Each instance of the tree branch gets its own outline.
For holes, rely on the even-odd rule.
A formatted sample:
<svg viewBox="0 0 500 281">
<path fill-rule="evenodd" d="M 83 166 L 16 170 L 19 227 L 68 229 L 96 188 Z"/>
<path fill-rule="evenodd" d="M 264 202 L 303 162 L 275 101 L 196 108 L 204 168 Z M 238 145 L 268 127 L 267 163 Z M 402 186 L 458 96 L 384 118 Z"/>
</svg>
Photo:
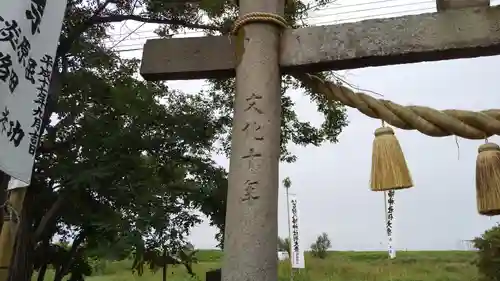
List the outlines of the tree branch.
<svg viewBox="0 0 500 281">
<path fill-rule="evenodd" d="M 61 209 L 67 198 L 63 195 L 59 195 L 58 197 L 51 207 L 47 212 L 42 218 L 35 231 L 33 237 L 35 239 L 33 239 L 35 243 L 41 239 L 48 225 L 54 221 L 57 217 L 57 214 Z"/>
<path fill-rule="evenodd" d="M 66 54 L 70 50 L 71 46 L 82 33 L 89 29 L 92 25 L 96 24 L 105 23 L 113 23 L 120 22 L 126 20 L 132 20 L 145 23 L 151 23 L 164 24 L 179 25 L 187 28 L 200 29 L 215 31 L 221 31 L 221 28 L 211 25 L 196 24 L 190 23 L 186 21 L 173 19 L 165 19 L 142 17 L 138 15 L 122 15 L 98 16 L 112 0 L 107 0 L 97 9 L 93 16 L 79 26 L 77 26 L 73 32 L 71 32 L 65 40 L 61 40 L 61 43 L 58 48 L 57 53 L 57 57 Z"/>
<path fill-rule="evenodd" d="M 94 14 L 94 16 L 100 15 L 105 9 L 107 6 L 109 4 L 113 2 L 113 0 L 107 0 L 102 4 L 100 5 L 98 4 L 98 7 Z M 97 0 L 97 3 L 101 2 L 98 0 Z"/>
<path fill-rule="evenodd" d="M 211 25 L 197 24 L 190 23 L 182 20 L 153 18 L 143 17 L 136 15 L 112 15 L 110 16 L 100 17 L 96 17 L 91 20 L 92 25 L 93 24 L 119 22 L 126 20 L 131 20 L 146 23 L 168 24 L 175 25 L 179 25 L 188 28 L 209 30 L 216 31 L 220 31 L 219 27 Z"/>
<path fill-rule="evenodd" d="M 113 0 L 106 0 L 102 5 L 98 6 L 95 12 L 92 17 L 91 17 L 80 25 L 76 27 L 74 31 L 70 33 L 66 39 L 60 41 L 60 45 L 57 49 L 56 56 L 58 57 L 64 55 L 69 52 L 72 45 L 79 37 L 79 36 L 93 25 L 92 20 L 100 15 Z"/>
<path fill-rule="evenodd" d="M 82 230 L 77 236 L 73 242 L 69 252 L 68 253 L 68 257 L 66 263 L 61 265 L 54 279 L 59 281 L 63 279 L 63 277 L 67 275 L 70 271 L 71 267 L 75 261 L 79 246 L 83 243 L 86 238 L 86 231 Z"/>
</svg>

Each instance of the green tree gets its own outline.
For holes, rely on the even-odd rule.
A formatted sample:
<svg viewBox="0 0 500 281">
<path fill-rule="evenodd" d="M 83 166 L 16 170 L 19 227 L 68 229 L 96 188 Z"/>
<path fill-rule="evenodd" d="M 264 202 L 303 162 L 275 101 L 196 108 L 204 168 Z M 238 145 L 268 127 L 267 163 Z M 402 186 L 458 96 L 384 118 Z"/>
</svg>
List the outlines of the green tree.
<svg viewBox="0 0 500 281">
<path fill-rule="evenodd" d="M 290 188 L 292 183 L 291 182 L 290 178 L 289 177 L 285 177 L 287 178 L 283 179 L 283 186 L 287 189 L 289 189 Z"/>
<path fill-rule="evenodd" d="M 37 160 L 33 183 L 26 197 L 24 222 L 18 240 L 25 243 L 18 243 L 15 268 L 23 268 L 36 244 L 50 239 L 55 233 L 68 240 L 83 235 L 81 245 L 74 243 L 75 247 L 90 245 L 96 240 L 112 242 L 129 233 L 136 232 L 165 242 L 176 243 L 184 238 L 199 220 L 191 211 L 186 191 L 204 184 L 188 177 L 202 169 L 196 165 L 211 166 L 210 151 L 219 127 L 215 119 L 211 119 L 211 110 L 200 97 L 191 97 L 170 91 L 164 85 L 142 82 L 132 77 L 138 67 L 138 61 L 120 59 L 112 54 L 104 55 L 102 59 L 93 61 L 103 69 L 91 71 L 84 69 L 65 74 L 62 84 L 64 89 L 58 101 L 59 123 L 49 126 Z M 69 270 L 59 270 L 55 280 L 69 274 Z M 103 59 L 108 59 L 109 68 L 102 67 Z M 31 270 L 20 270 L 23 275 Z M 147 235 L 158 232 L 162 235 Z M 67 263 L 73 263 L 69 257 Z"/>
<path fill-rule="evenodd" d="M 476 259 L 475 263 L 477 267 L 480 274 L 480 281 L 500 281 L 500 224 L 497 225 L 486 231 L 479 237 L 476 237 L 473 241 L 474 247 L 478 250 Z"/>
<path fill-rule="evenodd" d="M 284 251 L 288 252 L 289 256 L 290 256 L 291 247 L 290 240 L 289 238 L 284 238 L 278 237 L 278 251 Z"/>
<path fill-rule="evenodd" d="M 68 162 L 61 161 L 50 168 L 50 178 L 59 185 L 47 185 L 40 189 L 41 193 L 56 198 L 65 198 L 62 208 L 71 206 L 76 207 L 59 213 L 53 231 L 46 236 L 50 237 L 56 233 L 66 239 L 83 236 L 82 245 L 100 247 L 104 242 L 112 244 L 121 239 L 135 240 L 128 245 L 134 245 L 140 236 L 148 236 L 148 243 L 181 243 L 191 227 L 200 221 L 183 201 L 185 191 L 201 185 L 194 180 L 186 180 L 195 163 L 190 159 L 197 159 L 202 163 L 210 160 L 208 153 L 210 142 L 197 136 L 201 135 L 212 138 L 205 130 L 212 126 L 208 123 L 200 126 L 194 121 L 195 127 L 189 128 L 190 121 L 198 118 L 205 120 L 207 112 L 200 111 L 204 107 L 193 107 L 196 103 L 192 101 L 183 102 L 184 96 L 179 96 L 167 106 L 158 104 L 148 110 L 148 105 L 139 101 L 128 101 L 132 105 L 124 107 L 125 112 L 118 110 L 116 106 L 108 107 L 108 101 L 101 101 L 83 111 L 94 116 L 92 119 L 81 118 L 74 126 L 75 134 L 81 135 L 68 144 L 69 149 L 58 151 L 55 148 L 66 140 L 62 137 L 54 144 L 50 157 L 66 158 Z M 115 88 L 122 101 L 127 99 L 126 89 Z M 126 111 L 144 109 L 159 115 L 131 113 Z M 134 124 L 124 126 L 120 116 L 128 119 L 132 115 Z M 62 278 L 68 271 L 62 269 L 56 279 Z M 207 152 L 199 151 L 205 145 Z M 131 88 L 130 95 L 138 90 Z M 37 177 L 46 176 L 38 172 Z M 148 95 L 154 101 L 151 91 Z M 129 233 L 138 233 L 131 237 Z M 74 136 L 68 133 L 69 139 Z M 154 120 L 167 120 L 159 122 Z"/>
<path fill-rule="evenodd" d="M 327 234 L 328 233 L 322 233 L 322 234 L 318 236 L 316 240 L 311 246 L 311 251 L 313 256 L 322 259 L 326 258 L 328 251 L 331 247 L 331 242 Z"/>
</svg>

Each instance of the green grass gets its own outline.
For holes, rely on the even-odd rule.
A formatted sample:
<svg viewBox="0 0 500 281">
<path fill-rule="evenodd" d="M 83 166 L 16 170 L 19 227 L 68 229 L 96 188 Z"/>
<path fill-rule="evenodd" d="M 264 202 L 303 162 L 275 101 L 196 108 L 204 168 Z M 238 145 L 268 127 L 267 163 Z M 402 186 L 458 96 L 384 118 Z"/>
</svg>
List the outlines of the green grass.
<svg viewBox="0 0 500 281">
<path fill-rule="evenodd" d="M 386 252 L 330 252 L 327 258 L 323 260 L 312 257 L 306 253 L 306 269 L 302 270 L 296 274 L 294 281 L 435 281 L 470 281 L 477 280 L 477 272 L 475 267 L 472 263 L 475 257 L 475 252 L 453 251 L 439 251 L 433 252 L 398 252 L 398 258 L 392 261 L 388 260 Z M 140 277 L 131 274 L 129 260 L 119 262 L 106 262 L 100 271 L 98 275 L 87 278 L 88 281 L 131 281 L 135 280 L 148 281 L 161 281 L 161 270 L 156 275 L 146 271 L 144 276 Z M 170 268 L 167 280 L 172 281 L 205 280 L 205 272 L 220 267 L 221 251 L 207 250 L 199 252 L 198 257 L 201 262 L 193 267 L 199 278 L 191 279 L 182 267 Z M 279 270 L 279 281 L 289 280 L 290 266 L 286 263 L 281 263 Z M 48 272 L 46 280 L 51 281 L 53 276 Z"/>
</svg>

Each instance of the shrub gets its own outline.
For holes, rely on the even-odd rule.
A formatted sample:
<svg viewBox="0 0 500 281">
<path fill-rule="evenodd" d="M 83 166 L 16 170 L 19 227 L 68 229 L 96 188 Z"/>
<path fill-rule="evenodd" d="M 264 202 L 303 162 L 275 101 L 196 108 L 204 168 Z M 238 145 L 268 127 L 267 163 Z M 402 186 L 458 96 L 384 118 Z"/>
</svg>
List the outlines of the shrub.
<svg viewBox="0 0 500 281">
<path fill-rule="evenodd" d="M 317 237 L 316 242 L 311 245 L 311 251 L 313 256 L 316 257 L 323 259 L 327 257 L 328 250 L 331 246 L 331 242 L 327 234 L 323 233 Z"/>
<path fill-rule="evenodd" d="M 278 251 L 284 251 L 288 252 L 289 256 L 291 254 L 290 251 L 291 250 L 290 245 L 290 239 L 288 238 L 282 238 L 278 237 Z"/>
<path fill-rule="evenodd" d="M 497 225 L 482 234 L 481 237 L 478 237 L 473 240 L 474 247 L 478 250 L 478 255 L 475 263 L 478 269 L 480 276 L 479 280 L 484 281 L 500 281 L 500 225 Z"/>
</svg>

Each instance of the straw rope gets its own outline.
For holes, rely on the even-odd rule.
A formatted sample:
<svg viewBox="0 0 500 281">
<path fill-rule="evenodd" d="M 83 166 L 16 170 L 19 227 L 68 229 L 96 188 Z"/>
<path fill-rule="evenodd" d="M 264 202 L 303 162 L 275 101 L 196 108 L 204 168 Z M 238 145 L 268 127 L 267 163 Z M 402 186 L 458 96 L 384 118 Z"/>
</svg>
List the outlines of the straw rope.
<svg viewBox="0 0 500 281">
<path fill-rule="evenodd" d="M 6 201 L 4 204 L 0 205 L 0 209 L 1 209 L 5 212 L 3 217 L 4 221 L 11 221 L 15 223 L 17 223 L 18 222 L 20 217 L 17 211 L 12 205 L 10 202 Z"/>
<path fill-rule="evenodd" d="M 403 106 L 388 100 L 376 99 L 364 93 L 357 93 L 346 87 L 329 81 L 325 81 L 318 77 L 310 74 L 306 74 L 295 77 L 314 90 L 324 95 L 330 100 L 338 101 L 347 106 L 358 109 L 362 113 L 373 118 L 380 119 L 396 127 L 407 130 L 417 130 L 422 133 L 434 137 L 440 137 L 452 135 L 456 135 L 468 139 L 484 139 L 493 135 L 500 135 L 500 109 L 493 109 L 476 112 L 464 110 L 437 110 L 429 107 L 419 106 Z"/>
<path fill-rule="evenodd" d="M 282 28 L 288 28 L 289 26 L 286 20 L 281 16 L 276 14 L 264 12 L 252 12 L 239 17 L 233 24 L 232 35 L 236 35 L 239 30 L 245 25 L 249 23 L 271 23 L 276 25 Z"/>
<path fill-rule="evenodd" d="M 325 81 L 318 77 L 310 74 L 303 74 L 293 76 L 315 91 L 326 96 L 330 101 L 337 101 L 347 106 L 358 109 L 362 113 L 370 117 L 382 120 L 395 127 L 407 130 L 416 130 L 426 135 L 434 137 L 440 137 L 454 135 L 469 139 L 484 139 L 494 135 L 500 135 L 500 109 L 493 109 L 476 112 L 464 110 L 437 110 L 429 107 L 419 106 L 403 106 L 388 100 L 380 99 L 376 99 L 366 94 L 358 92 L 357 93 L 346 87 L 329 81 Z M 243 25 L 253 22 L 268 22 L 279 26 L 285 28 L 289 27 L 285 19 L 278 15 L 270 13 L 257 12 L 244 15 L 236 20 L 232 32 L 235 35 Z"/>
</svg>

